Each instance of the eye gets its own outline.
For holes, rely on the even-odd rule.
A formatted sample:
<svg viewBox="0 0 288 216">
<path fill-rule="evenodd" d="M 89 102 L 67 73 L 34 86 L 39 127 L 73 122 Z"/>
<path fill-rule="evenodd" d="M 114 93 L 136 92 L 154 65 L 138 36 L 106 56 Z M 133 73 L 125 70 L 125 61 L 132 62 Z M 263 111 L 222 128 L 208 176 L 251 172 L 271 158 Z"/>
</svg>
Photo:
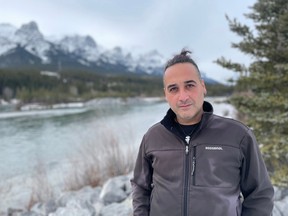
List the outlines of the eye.
<svg viewBox="0 0 288 216">
<path fill-rule="evenodd" d="M 195 87 L 196 85 L 194 83 L 190 83 L 185 86 L 187 90 L 188 89 L 191 89 Z"/>
<path fill-rule="evenodd" d="M 176 93 L 178 91 L 178 87 L 172 87 L 167 90 L 171 93 Z"/>
</svg>

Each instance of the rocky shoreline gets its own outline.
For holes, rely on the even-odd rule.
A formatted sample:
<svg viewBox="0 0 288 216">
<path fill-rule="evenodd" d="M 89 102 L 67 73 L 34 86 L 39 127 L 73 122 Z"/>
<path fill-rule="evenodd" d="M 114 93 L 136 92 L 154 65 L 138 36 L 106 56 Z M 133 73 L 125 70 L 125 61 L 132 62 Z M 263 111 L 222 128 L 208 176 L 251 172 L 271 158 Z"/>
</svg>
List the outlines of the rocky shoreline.
<svg viewBox="0 0 288 216">
<path fill-rule="evenodd" d="M 27 211 L 27 210 L 15 207 L 11 207 L 6 210 L 0 212 L 0 216 L 116 216 L 125 216 L 132 215 L 131 185 L 130 184 L 131 174 L 127 175 L 119 176 L 110 179 L 105 182 L 102 187 L 99 186 L 94 188 L 87 186 L 77 191 L 71 191 L 63 192 L 59 197 L 43 202 L 39 202 L 35 204 Z"/>
<path fill-rule="evenodd" d="M 116 216 L 132 216 L 132 211 L 131 186 L 130 181 L 132 173 L 111 178 L 104 183 L 102 187 L 96 187 L 94 188 L 87 186 L 77 191 L 73 191 L 63 192 L 59 197 L 47 201 L 34 204 L 29 211 L 15 207 L 0 212 L 0 216 Z M 274 187 L 275 192 L 274 203 L 273 216 L 288 216 L 288 188 L 284 188 Z"/>
</svg>

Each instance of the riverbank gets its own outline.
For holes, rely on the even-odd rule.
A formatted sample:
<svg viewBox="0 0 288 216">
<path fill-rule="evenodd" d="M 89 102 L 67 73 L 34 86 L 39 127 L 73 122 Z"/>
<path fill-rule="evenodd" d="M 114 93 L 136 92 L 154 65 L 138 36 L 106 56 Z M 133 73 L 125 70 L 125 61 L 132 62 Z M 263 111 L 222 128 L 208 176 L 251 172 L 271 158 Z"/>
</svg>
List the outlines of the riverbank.
<svg viewBox="0 0 288 216">
<path fill-rule="evenodd" d="M 166 111 L 166 106 L 163 102 L 163 98 L 102 98 L 86 102 L 83 106 L 74 108 L 70 105 L 58 106 L 53 109 L 36 109 L 21 111 L 9 111 L 0 113 L 1 150 L 0 155 L 0 210 L 11 208 L 29 209 L 34 203 L 46 201 L 58 196 L 65 191 L 74 191 L 86 186 L 97 187 L 112 176 L 120 175 L 131 171 L 134 164 L 137 145 L 147 127 L 160 118 Z M 122 132 L 118 132 L 120 127 Z"/>
<path fill-rule="evenodd" d="M 0 113 L 3 112 L 13 112 L 26 111 L 49 110 L 61 109 L 82 108 L 90 108 L 108 105 L 122 104 L 136 104 L 151 103 L 160 102 L 166 100 L 162 97 L 129 97 L 125 98 L 115 97 L 106 97 L 104 98 L 97 98 L 83 102 L 64 103 L 48 104 L 38 103 L 34 103 L 22 104 L 21 100 L 14 99 L 9 102 L 2 99 L 0 99 Z"/>
<path fill-rule="evenodd" d="M 57 197 L 43 202 L 38 202 L 31 206 L 29 210 L 22 209 L 18 206 L 8 208 L 7 211 L 1 211 L 0 216 L 16 216 L 20 215 L 31 216 L 101 216 L 132 216 L 132 204 L 130 178 L 131 180 L 132 173 L 129 174 L 115 177 L 109 179 L 101 186 L 95 187 L 87 186 L 75 191 L 70 191 L 64 192 Z M 288 216 L 288 189 L 284 188 L 274 187 L 274 191 L 275 189 L 273 216 Z"/>
</svg>

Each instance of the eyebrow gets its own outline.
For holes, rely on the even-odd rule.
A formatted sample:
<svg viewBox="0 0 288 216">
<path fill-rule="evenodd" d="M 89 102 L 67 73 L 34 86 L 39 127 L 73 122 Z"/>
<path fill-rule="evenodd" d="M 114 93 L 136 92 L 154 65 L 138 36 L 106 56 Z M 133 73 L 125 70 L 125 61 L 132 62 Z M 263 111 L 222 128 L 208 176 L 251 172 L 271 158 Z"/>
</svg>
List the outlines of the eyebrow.
<svg viewBox="0 0 288 216">
<path fill-rule="evenodd" d="M 196 84 L 198 83 L 194 80 L 187 80 L 189 81 L 185 81 L 184 84 L 187 84 L 192 83 Z"/>
<path fill-rule="evenodd" d="M 184 82 L 184 84 L 188 84 L 192 83 L 197 84 L 197 82 L 193 80 L 188 80 Z M 167 86 L 167 89 L 177 86 L 177 84 L 171 84 Z"/>
</svg>

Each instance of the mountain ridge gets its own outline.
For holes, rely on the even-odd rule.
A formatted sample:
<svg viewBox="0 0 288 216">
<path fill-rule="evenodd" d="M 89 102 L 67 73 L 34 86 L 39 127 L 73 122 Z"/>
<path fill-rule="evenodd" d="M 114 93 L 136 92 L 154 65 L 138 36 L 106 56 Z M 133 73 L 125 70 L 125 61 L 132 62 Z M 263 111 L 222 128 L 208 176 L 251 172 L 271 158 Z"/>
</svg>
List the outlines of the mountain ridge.
<svg viewBox="0 0 288 216">
<path fill-rule="evenodd" d="M 36 22 L 32 21 L 24 24 L 18 29 L 12 25 L 7 23 L 0 24 L 0 68 L 31 67 L 37 67 L 43 70 L 49 70 L 58 71 L 66 68 L 74 68 L 94 70 L 106 72 L 111 71 L 116 73 L 120 72 L 124 72 L 140 74 L 162 75 L 165 62 L 164 58 L 156 49 L 149 52 L 136 55 L 123 49 L 119 46 L 110 49 L 106 49 L 98 44 L 91 36 L 69 35 L 56 40 L 48 39 L 41 33 Z M 204 80 L 212 84 L 217 84 L 218 82 L 203 75 Z"/>
</svg>

